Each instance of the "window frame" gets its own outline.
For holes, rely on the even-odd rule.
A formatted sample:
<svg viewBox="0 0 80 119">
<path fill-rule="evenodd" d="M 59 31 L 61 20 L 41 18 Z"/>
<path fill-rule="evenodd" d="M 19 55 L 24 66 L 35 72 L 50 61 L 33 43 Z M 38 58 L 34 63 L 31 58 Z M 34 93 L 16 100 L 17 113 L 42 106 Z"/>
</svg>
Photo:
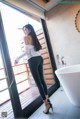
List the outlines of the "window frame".
<svg viewBox="0 0 80 119">
<path fill-rule="evenodd" d="M 25 116 L 29 117 L 43 102 L 40 96 L 29 105 L 25 108 L 22 111 L 21 106 L 19 99 L 18 91 L 17 90 L 16 84 L 15 81 L 13 85 L 9 91 L 10 95 L 13 109 L 14 113 L 14 117 L 24 117 L 22 116 L 27 117 Z M 1 34 L 0 32 L 1 47 L 4 64 L 5 69 L 8 73 L 8 86 L 10 83 L 13 75 L 13 79 L 14 77 L 11 65 L 10 58 L 7 45 L 5 36 L 4 29 L 1 17 L 1 13 L 0 15 L 0 30 Z M 41 25 L 42 23 L 43 30 L 45 37 L 49 53 L 52 67 L 54 76 L 55 78 L 55 82 L 57 82 L 48 89 L 49 95 L 50 97 L 60 86 L 60 84 L 55 74 L 56 73 L 54 73 L 57 68 L 56 67 L 55 58 L 54 60 L 54 55 L 50 41 L 50 40 L 46 24 L 46 21 L 42 19 L 40 19 L 41 21 Z M 2 2 L 5 4 L 27 15 L 26 12 L 23 12 L 25 11 L 12 5 L 6 2 Z M 15 87 L 15 91 L 13 91 L 14 89 Z M 7 64 L 8 62 L 8 66 Z"/>
</svg>

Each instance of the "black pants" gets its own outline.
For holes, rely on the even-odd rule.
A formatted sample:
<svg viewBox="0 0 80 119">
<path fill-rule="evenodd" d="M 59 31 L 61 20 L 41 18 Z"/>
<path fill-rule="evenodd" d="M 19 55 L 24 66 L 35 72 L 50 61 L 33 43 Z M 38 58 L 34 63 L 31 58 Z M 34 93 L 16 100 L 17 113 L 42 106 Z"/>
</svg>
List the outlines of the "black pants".
<svg viewBox="0 0 80 119">
<path fill-rule="evenodd" d="M 43 58 L 40 56 L 35 56 L 37 57 L 33 57 L 28 60 L 29 65 L 30 69 L 31 72 L 36 84 L 37 84 L 39 91 L 44 101 L 46 99 L 45 95 L 49 94 L 47 92 L 47 86 L 44 79 L 43 72 Z"/>
</svg>

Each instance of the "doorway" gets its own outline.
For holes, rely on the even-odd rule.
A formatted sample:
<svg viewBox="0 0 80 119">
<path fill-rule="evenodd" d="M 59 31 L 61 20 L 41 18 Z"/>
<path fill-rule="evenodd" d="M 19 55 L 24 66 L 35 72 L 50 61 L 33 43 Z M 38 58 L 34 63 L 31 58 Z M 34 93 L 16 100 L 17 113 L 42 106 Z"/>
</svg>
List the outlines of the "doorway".
<svg viewBox="0 0 80 119">
<path fill-rule="evenodd" d="M 35 20 L 12 8 L 2 3 L 1 2 L 2 8 L 1 15 L 4 29 L 5 37 L 6 42 L 3 41 L 5 45 L 8 45 L 5 48 L 6 51 L 8 48 L 8 53 L 9 53 L 7 57 L 5 55 L 5 58 L 7 64 L 9 61 L 10 65 L 11 71 L 13 75 L 15 83 L 14 82 L 14 86 L 11 87 L 8 85 L 12 90 L 12 92 L 10 90 L 9 93 L 13 93 L 15 93 L 12 95 L 14 96 L 10 95 L 11 97 L 10 97 L 6 94 L 7 95 L 4 102 L 3 101 L 2 105 L 6 104 L 6 102 L 11 101 L 12 104 L 15 103 L 15 102 L 13 102 L 15 98 L 15 94 L 16 96 L 16 100 L 18 100 L 16 103 L 17 103 L 17 106 L 13 107 L 15 106 L 12 105 L 13 111 L 15 116 L 19 116 L 20 112 L 22 117 L 27 110 L 27 115 L 31 115 L 30 114 L 30 112 L 28 113 L 28 111 L 26 107 L 30 107 L 31 104 L 37 99 L 41 100 L 37 87 L 32 76 L 27 62 L 26 57 L 25 57 L 21 60 L 20 60 L 19 64 L 15 66 L 14 63 L 15 58 L 21 54 L 23 51 L 24 53 L 24 42 L 22 38 L 23 37 L 23 33 L 21 29 L 25 24 L 31 23 L 33 26 L 36 32 L 38 38 L 42 46 L 42 55 L 44 59 L 44 75 L 46 83 L 47 83 L 48 89 L 52 86 L 56 84 L 55 77 L 53 73 L 53 71 L 50 58 L 49 51 L 47 47 L 47 44 L 45 38 L 40 20 L 38 21 Z M 18 115 L 16 111 L 18 105 L 20 108 L 19 109 Z M 8 72 L 10 72 L 9 68 L 8 70 L 7 68 Z M 16 88 L 15 92 L 14 92 L 14 88 L 15 86 L 15 90 Z M 9 59 L 7 60 L 6 58 L 8 57 Z M 6 54 L 4 52 L 3 50 L 4 55 Z M 31 114 L 33 112 L 32 110 Z M 1 48 L 3 49 L 3 47 Z M 9 78 L 8 80 L 10 80 Z M 13 79 L 12 80 L 13 82 Z M 33 109 L 34 111 L 34 108 Z M 13 116 L 12 117 L 13 119 Z"/>
</svg>

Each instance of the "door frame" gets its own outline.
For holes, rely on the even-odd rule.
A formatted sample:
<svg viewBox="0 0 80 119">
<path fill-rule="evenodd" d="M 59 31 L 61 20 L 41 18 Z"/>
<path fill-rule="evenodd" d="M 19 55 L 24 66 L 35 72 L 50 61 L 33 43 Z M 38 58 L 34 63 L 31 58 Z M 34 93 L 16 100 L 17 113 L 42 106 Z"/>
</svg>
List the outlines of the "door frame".
<svg viewBox="0 0 80 119">
<path fill-rule="evenodd" d="M 36 99 L 29 105 L 22 110 L 21 107 L 20 101 L 16 85 L 15 81 L 14 81 L 13 85 L 12 85 L 11 89 L 9 89 L 10 96 L 11 100 L 14 113 L 14 116 L 17 117 L 26 117 L 26 116 L 28 117 L 43 103 L 41 96 L 40 96 Z M 13 78 L 15 80 L 14 75 L 13 72 L 11 64 L 9 52 L 6 40 L 4 29 L 1 16 L 0 14 L 0 29 L 1 45 L 2 53 L 4 62 L 5 68 L 8 73 L 8 77 L 7 81 L 8 79 L 7 83 L 8 81 L 8 87 L 11 83 Z M 43 30 L 45 37 L 47 45 L 49 52 L 51 63 L 52 67 L 55 80 L 56 83 L 53 85 L 48 89 L 49 95 L 50 97 L 60 86 L 60 84 L 55 74 L 56 73 L 54 73 L 57 68 L 56 67 L 55 58 L 54 60 L 54 55 L 50 41 L 49 35 L 48 33 L 47 26 L 45 20 L 41 19 L 41 25 L 42 23 Z M 19 8 L 16 7 L 6 2 L 1 2 L 23 13 L 24 15 L 24 11 Z M 15 92 L 14 90 L 15 88 Z"/>
<path fill-rule="evenodd" d="M 21 110 L 20 99 L 19 98 L 17 89 L 14 75 L 13 70 L 11 64 L 9 52 L 8 47 L 6 40 L 4 26 L 3 25 L 1 13 L 0 14 L 0 43 L 2 58 L 4 67 L 5 73 L 7 77 L 7 82 L 8 88 L 14 79 L 14 81 L 12 85 L 9 89 L 10 99 L 11 99 L 12 107 L 14 111 L 13 110 L 14 114 L 14 117 L 22 117 L 23 115 L 22 114 L 22 110 L 21 112 L 22 108 Z"/>
</svg>

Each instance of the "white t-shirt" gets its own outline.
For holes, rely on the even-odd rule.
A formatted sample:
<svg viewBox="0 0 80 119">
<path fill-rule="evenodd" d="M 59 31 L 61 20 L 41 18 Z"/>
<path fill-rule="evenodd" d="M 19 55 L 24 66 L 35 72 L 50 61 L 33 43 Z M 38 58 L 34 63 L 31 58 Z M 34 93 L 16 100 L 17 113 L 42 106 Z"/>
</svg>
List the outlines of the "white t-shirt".
<svg viewBox="0 0 80 119">
<path fill-rule="evenodd" d="M 23 54 L 16 58 L 16 61 L 18 61 L 23 57 L 26 55 L 27 55 L 27 58 L 28 60 L 33 57 L 40 56 L 41 56 L 41 50 L 37 51 L 35 49 L 33 45 L 27 44 L 29 45 L 25 45 L 25 52 Z"/>
</svg>

